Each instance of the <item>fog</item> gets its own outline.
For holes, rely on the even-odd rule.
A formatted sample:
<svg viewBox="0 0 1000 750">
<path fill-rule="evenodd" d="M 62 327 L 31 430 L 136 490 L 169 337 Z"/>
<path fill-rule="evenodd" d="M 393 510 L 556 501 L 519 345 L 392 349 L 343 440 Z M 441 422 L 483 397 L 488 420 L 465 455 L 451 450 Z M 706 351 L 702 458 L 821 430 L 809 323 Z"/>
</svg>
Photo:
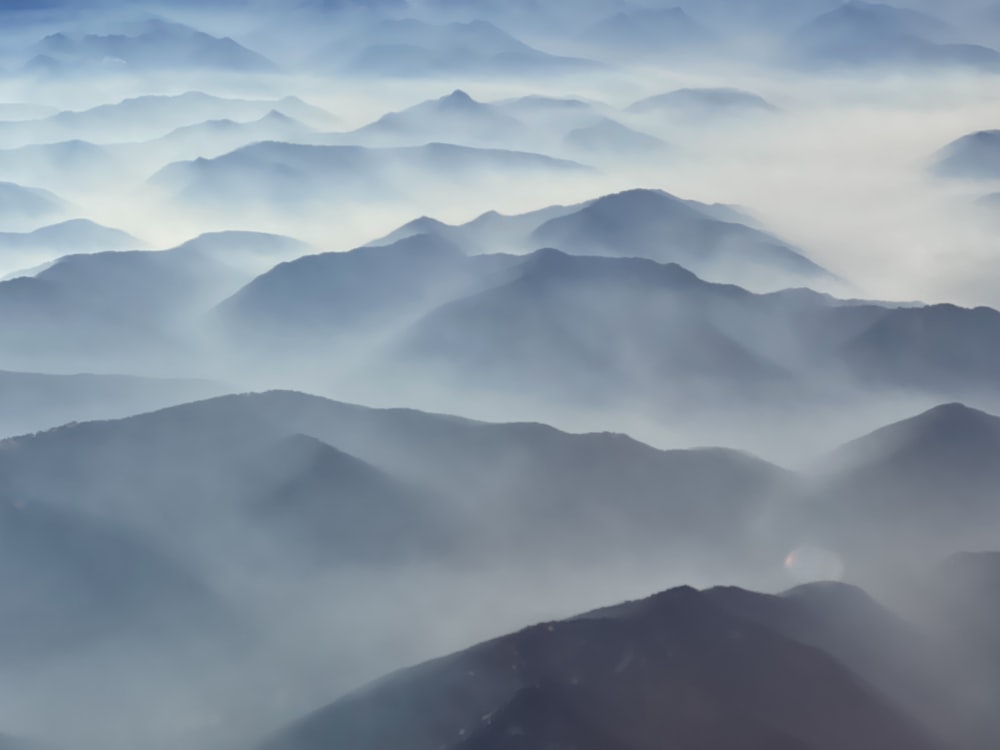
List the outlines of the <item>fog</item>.
<svg viewBox="0 0 1000 750">
<path fill-rule="evenodd" d="M 543 623 L 679 587 L 737 586 L 770 594 L 828 578 L 863 587 L 942 652 L 941 677 L 919 685 L 960 699 L 933 703 L 930 736 L 963 750 L 996 745 L 987 707 L 1000 689 L 989 617 L 973 605 L 996 585 L 988 560 L 953 556 L 999 549 L 1000 279 L 995 205 L 981 199 L 1000 192 L 1000 148 L 985 131 L 1000 129 L 1000 17 L 991 3 L 691 2 L 451 2 L 447 0 L 5 3 L 0 19 L 0 746 L 59 749 L 327 747 L 343 736 L 337 706 L 311 746 L 289 728 L 345 695 L 360 695 L 376 716 L 399 679 L 382 675 Z M 847 645 L 891 643 L 887 629 L 823 630 L 835 593 L 817 588 L 809 618 L 767 620 L 774 633 L 827 651 L 909 718 L 925 705 Z M 494 747 L 438 735 L 414 723 L 413 748 Z M 508 705 L 462 706 L 476 722 Z M 388 740 L 353 734 L 359 750 Z M 756 620 L 736 601 L 724 615 Z"/>
</svg>

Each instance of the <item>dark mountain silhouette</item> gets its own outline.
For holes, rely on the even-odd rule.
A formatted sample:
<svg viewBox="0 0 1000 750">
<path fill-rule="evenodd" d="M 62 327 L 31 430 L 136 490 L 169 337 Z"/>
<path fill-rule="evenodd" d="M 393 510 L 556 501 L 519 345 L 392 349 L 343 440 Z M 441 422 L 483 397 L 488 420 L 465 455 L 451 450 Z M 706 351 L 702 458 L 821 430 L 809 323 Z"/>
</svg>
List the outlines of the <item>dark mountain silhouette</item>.
<svg viewBox="0 0 1000 750">
<path fill-rule="evenodd" d="M 271 61 L 239 44 L 229 37 L 217 38 L 186 25 L 156 19 L 132 25 L 124 34 L 71 36 L 64 33 L 49 35 L 37 45 L 38 54 L 56 62 L 60 73 L 73 73 L 74 66 L 104 64 L 109 60 L 132 69 L 146 71 L 199 68 L 250 73 L 270 72 L 278 69 Z"/>
<path fill-rule="evenodd" d="M 1000 130 L 982 131 L 961 137 L 944 148 L 935 156 L 932 168 L 938 174 L 945 176 L 978 179 L 995 179 L 1000 176 Z"/>
<path fill-rule="evenodd" d="M 799 62 L 823 65 L 856 66 L 860 65 L 937 66 L 959 66 L 991 71 L 1000 71 L 1000 52 L 980 45 L 956 43 L 948 26 L 934 17 L 887 5 L 852 0 L 804 25 L 791 37 L 790 45 L 794 58 Z"/>
<path fill-rule="evenodd" d="M 266 750 L 300 750 L 336 746 L 364 749 L 403 746 L 414 748 L 548 748 L 556 741 L 580 748 L 659 749 L 667 736 L 680 748 L 787 748 L 791 750 L 833 750 L 841 748 L 943 748 L 885 697 L 825 652 L 728 611 L 722 603 L 737 592 L 700 592 L 685 587 L 626 605 L 600 610 L 570 620 L 543 624 L 389 676 L 314 713 L 263 743 Z"/>
</svg>

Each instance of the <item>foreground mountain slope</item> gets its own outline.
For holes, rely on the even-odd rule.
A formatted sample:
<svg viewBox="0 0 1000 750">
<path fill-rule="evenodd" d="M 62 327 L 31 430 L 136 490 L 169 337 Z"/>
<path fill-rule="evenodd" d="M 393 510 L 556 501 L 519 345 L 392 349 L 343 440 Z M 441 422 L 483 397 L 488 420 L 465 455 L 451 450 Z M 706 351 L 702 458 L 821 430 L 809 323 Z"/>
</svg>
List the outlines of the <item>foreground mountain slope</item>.
<svg viewBox="0 0 1000 750">
<path fill-rule="evenodd" d="M 435 557 L 427 543 L 464 527 L 463 547 L 486 559 L 505 554 L 514 539 L 525 556 L 551 560 L 558 553 L 580 556 L 600 540 L 612 556 L 631 546 L 636 554 L 680 556 L 694 553 L 709 540 L 726 540 L 728 554 L 741 556 L 759 543 L 745 522 L 771 509 L 789 478 L 776 467 L 742 454 L 721 450 L 659 451 L 621 435 L 570 435 L 542 425 L 478 423 L 412 411 L 367 409 L 294 393 L 275 392 L 215 399 L 116 422 L 85 424 L 12 441 L 1 457 L 5 487 L 59 503 L 91 508 L 163 532 L 175 524 L 243 517 L 260 489 L 280 508 L 319 512 L 324 502 L 338 506 L 372 494 L 383 498 L 381 504 L 367 503 L 370 514 L 402 502 L 409 529 L 425 529 L 399 549 L 418 548 Z M 360 495 L 337 488 L 351 486 L 344 472 L 358 475 L 357 463 L 332 452 L 334 448 L 366 463 L 385 476 Z M 292 487 L 310 487 L 310 499 L 282 502 Z M 211 533 L 211 525 L 186 530 L 184 539 Z M 347 532 L 337 524 L 322 526 L 335 540 Z M 288 456 L 306 454 L 309 480 L 302 479 L 301 459 Z M 437 556 L 451 557 L 446 545 L 437 544 Z M 64 468 L 56 475 L 45 469 L 54 462 Z M 308 436 L 327 445 L 328 449 L 295 436 Z"/>
<path fill-rule="evenodd" d="M 401 746 L 415 748 L 546 748 L 556 739 L 573 747 L 660 748 L 664 737 L 672 737 L 677 748 L 786 748 L 790 750 L 838 750 L 844 747 L 876 749 L 941 747 L 888 701 L 826 653 L 729 613 L 709 596 L 691 589 L 676 589 L 643 601 L 598 611 L 570 620 L 540 625 L 395 674 L 346 697 L 295 724 L 262 746 L 271 750 L 305 750 L 335 746 L 362 750 Z"/>
</svg>

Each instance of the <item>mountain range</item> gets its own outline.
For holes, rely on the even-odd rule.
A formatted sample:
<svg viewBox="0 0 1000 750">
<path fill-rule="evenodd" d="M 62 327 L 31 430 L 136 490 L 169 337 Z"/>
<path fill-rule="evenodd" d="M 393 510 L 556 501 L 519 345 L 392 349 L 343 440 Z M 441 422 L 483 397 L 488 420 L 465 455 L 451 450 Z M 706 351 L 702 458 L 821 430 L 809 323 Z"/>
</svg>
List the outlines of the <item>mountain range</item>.
<svg viewBox="0 0 1000 750">
<path fill-rule="evenodd" d="M 318 68 L 338 70 L 366 76 L 377 75 L 395 77 L 435 76 L 462 71 L 487 75 L 534 74 L 554 74 L 595 69 L 595 64 L 586 60 L 549 54 L 526 44 L 488 21 L 453 22 L 444 24 L 429 23 L 413 18 L 382 20 L 344 36 L 315 55 L 312 64 Z"/>
<path fill-rule="evenodd" d="M 837 284 L 833 276 L 780 240 L 752 226 L 754 220 L 728 207 L 683 200 L 661 190 L 632 190 L 606 196 L 574 206 L 554 207 L 510 217 L 489 213 L 456 228 L 423 218 L 387 236 L 390 241 L 416 232 L 429 233 L 452 242 L 473 253 L 490 252 L 527 253 L 547 246 L 572 254 L 646 258 L 661 262 L 676 262 L 709 279 L 740 284 L 752 289 L 770 291 L 794 285 Z"/>
<path fill-rule="evenodd" d="M 196 68 L 232 71 L 257 74 L 276 71 L 275 64 L 231 39 L 215 37 L 186 25 L 157 19 L 129 25 L 121 34 L 87 34 L 79 36 L 59 33 L 48 36 L 37 44 L 34 57 L 25 66 L 34 70 L 44 70 L 50 74 L 78 74 L 89 66 L 115 67 L 120 66 L 136 71 Z"/>
<path fill-rule="evenodd" d="M 797 62 L 825 66 L 957 66 L 993 72 L 1000 71 L 1000 52 L 992 48 L 954 40 L 955 33 L 945 22 L 925 14 L 889 5 L 852 0 L 814 19 L 794 32 L 789 39 L 789 50 Z"/>
<path fill-rule="evenodd" d="M 333 201 L 359 201 L 376 195 L 386 202 L 412 202 L 429 191 L 457 195 L 475 186 L 484 190 L 532 178 L 555 180 L 586 174 L 587 169 L 578 163 L 531 153 L 466 147 L 435 143 L 414 147 L 377 149 L 352 146 L 322 146 L 267 142 L 248 146 L 214 159 L 201 159 L 169 165 L 152 177 L 151 184 L 174 195 L 177 203 L 190 209 L 218 213 L 245 212 L 248 206 L 261 213 L 271 214 L 290 226 L 303 215 L 326 209 Z"/>
</svg>

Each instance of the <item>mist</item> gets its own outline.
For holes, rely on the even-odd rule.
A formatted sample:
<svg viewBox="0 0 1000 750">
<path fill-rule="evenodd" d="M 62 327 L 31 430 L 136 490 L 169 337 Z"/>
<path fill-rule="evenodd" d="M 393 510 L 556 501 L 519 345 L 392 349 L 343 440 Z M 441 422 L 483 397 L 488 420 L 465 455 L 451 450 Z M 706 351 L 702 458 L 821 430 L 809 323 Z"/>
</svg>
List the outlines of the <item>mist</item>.
<svg viewBox="0 0 1000 750">
<path fill-rule="evenodd" d="M 0 16 L 0 747 L 72 750 L 389 747 L 468 749 L 541 746 L 553 736 L 574 747 L 652 748 L 682 728 L 705 747 L 866 747 L 987 748 L 999 738 L 990 713 L 1000 690 L 994 608 L 1000 540 L 1000 284 L 995 207 L 1000 188 L 1000 16 L 989 2 L 731 2 L 451 2 L 447 0 L 53 3 L 5 3 Z M 716 683 L 774 686 L 780 675 L 753 664 L 805 664 L 784 677 L 805 723 Z M 711 718 L 695 722 L 682 711 L 652 723 L 657 695 L 691 695 L 696 685 Z M 479 675 L 483 684 L 460 701 L 455 675 Z M 818 683 L 832 685 L 827 703 L 808 703 Z M 650 684 L 634 679 L 634 663 L 652 664 Z M 665 665 L 685 653 L 676 684 Z"/>
</svg>

